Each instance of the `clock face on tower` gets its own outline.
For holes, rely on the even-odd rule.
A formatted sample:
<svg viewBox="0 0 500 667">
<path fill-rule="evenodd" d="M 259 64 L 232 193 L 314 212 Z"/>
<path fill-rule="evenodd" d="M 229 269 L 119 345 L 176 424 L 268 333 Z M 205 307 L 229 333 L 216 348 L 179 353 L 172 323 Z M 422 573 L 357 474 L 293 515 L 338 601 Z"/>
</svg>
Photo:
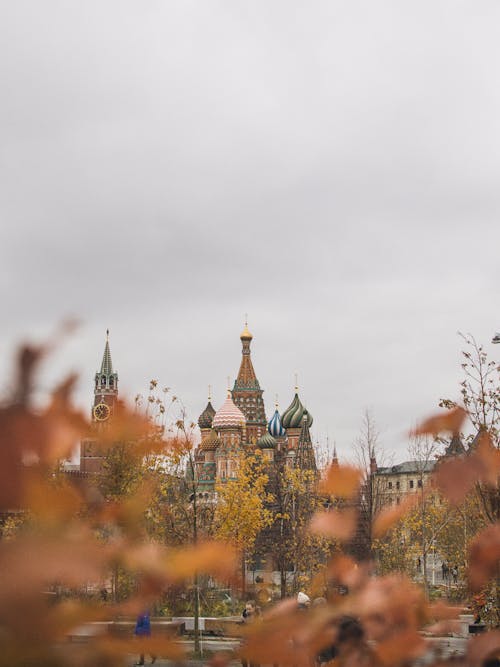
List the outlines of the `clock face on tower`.
<svg viewBox="0 0 500 667">
<path fill-rule="evenodd" d="M 110 415 L 110 410 L 109 406 L 104 403 L 98 403 L 93 409 L 93 415 L 96 421 L 102 422 L 107 420 Z"/>
</svg>

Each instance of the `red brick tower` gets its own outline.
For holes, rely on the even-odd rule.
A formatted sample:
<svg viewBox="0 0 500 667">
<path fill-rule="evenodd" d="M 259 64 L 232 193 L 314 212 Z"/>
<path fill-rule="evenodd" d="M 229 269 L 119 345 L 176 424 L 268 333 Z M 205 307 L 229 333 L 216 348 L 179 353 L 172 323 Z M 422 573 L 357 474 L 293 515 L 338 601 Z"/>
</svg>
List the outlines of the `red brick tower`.
<svg viewBox="0 0 500 667">
<path fill-rule="evenodd" d="M 102 454 L 99 449 L 99 432 L 106 428 L 113 414 L 118 395 L 118 374 L 113 371 L 109 342 L 109 329 L 106 333 L 106 339 L 104 352 L 100 370 L 95 374 L 94 389 L 94 400 L 91 415 L 91 431 L 88 437 L 81 441 L 80 450 L 80 471 L 87 474 L 100 472 L 102 463 Z"/>
</svg>

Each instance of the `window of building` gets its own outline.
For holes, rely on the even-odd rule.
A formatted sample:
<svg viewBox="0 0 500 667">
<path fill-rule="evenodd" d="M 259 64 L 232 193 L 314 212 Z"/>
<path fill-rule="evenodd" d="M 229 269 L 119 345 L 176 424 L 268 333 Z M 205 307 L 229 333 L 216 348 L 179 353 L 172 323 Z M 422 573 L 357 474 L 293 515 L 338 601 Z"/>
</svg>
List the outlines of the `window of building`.
<svg viewBox="0 0 500 667">
<path fill-rule="evenodd" d="M 389 481 L 388 484 L 388 488 L 391 489 L 392 489 L 393 485 L 391 481 Z"/>
<path fill-rule="evenodd" d="M 396 483 L 396 489 L 399 490 L 400 488 L 400 483 L 398 480 Z"/>
<path fill-rule="evenodd" d="M 400 503 L 400 497 L 397 497 L 396 500 L 396 504 L 399 505 Z"/>
<path fill-rule="evenodd" d="M 412 489 L 414 488 L 414 482 L 415 481 L 411 480 L 409 482 L 409 488 Z"/>
</svg>

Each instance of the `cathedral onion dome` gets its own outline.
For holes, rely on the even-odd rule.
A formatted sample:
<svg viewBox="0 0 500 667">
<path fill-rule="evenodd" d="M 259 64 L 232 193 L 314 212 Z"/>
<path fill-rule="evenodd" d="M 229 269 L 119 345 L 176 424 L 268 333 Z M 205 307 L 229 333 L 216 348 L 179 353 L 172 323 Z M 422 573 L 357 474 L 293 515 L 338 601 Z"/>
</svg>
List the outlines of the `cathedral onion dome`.
<svg viewBox="0 0 500 667">
<path fill-rule="evenodd" d="M 215 414 L 215 411 L 209 399 L 209 401 L 206 407 L 199 417 L 198 422 L 200 429 L 206 429 L 211 428 L 213 419 Z"/>
<path fill-rule="evenodd" d="M 218 430 L 226 428 L 236 428 L 244 426 L 246 422 L 244 414 L 234 403 L 231 396 L 231 393 L 228 389 L 228 396 L 223 404 L 216 413 L 212 422 L 212 427 Z"/>
<path fill-rule="evenodd" d="M 308 427 L 312 427 L 313 420 L 312 415 L 305 409 L 300 400 L 297 393 L 296 393 L 291 404 L 283 414 L 281 417 L 281 424 L 285 429 L 294 428 L 300 428 L 302 425 L 302 420 L 303 416 L 307 416 L 307 423 Z"/>
<path fill-rule="evenodd" d="M 200 450 L 205 451 L 215 451 L 221 443 L 221 441 L 217 435 L 215 430 L 211 429 L 211 430 L 207 437 L 203 439 L 199 447 Z"/>
<path fill-rule="evenodd" d="M 268 433 L 265 433 L 262 437 L 258 439 L 256 445 L 261 449 L 274 449 L 277 443 L 274 437 Z"/>
<path fill-rule="evenodd" d="M 285 434 L 285 430 L 282 425 L 280 416 L 278 410 L 276 409 L 274 414 L 268 424 L 268 433 L 275 438 L 278 437 L 283 437 Z"/>
<path fill-rule="evenodd" d="M 240 339 L 243 340 L 252 340 L 253 338 L 252 334 L 251 333 L 248 329 L 248 327 L 246 323 L 245 322 L 245 326 L 240 336 Z"/>
</svg>

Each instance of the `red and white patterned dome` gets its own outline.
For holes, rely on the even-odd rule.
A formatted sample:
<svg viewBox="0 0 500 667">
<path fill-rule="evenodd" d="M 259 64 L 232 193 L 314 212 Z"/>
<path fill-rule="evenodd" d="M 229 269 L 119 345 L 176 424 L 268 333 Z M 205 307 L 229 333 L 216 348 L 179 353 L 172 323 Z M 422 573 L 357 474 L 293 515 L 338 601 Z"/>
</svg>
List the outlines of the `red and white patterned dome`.
<svg viewBox="0 0 500 667">
<path fill-rule="evenodd" d="M 228 391 L 228 395 L 225 401 L 213 417 L 212 426 L 213 429 L 235 428 L 242 427 L 246 421 L 244 414 L 233 402 L 230 391 Z"/>
</svg>

